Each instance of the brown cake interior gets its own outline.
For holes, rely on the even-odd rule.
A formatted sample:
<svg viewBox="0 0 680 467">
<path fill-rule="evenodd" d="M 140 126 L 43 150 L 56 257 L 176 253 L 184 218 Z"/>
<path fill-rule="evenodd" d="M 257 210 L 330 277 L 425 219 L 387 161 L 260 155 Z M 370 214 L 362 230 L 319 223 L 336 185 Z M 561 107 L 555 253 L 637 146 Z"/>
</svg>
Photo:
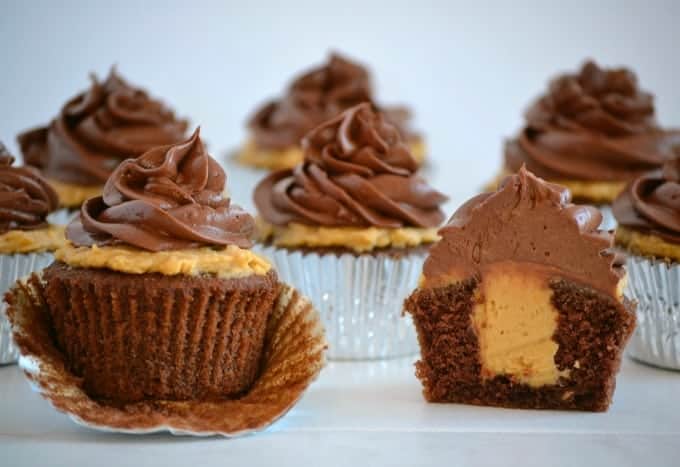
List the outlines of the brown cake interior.
<svg viewBox="0 0 680 467">
<path fill-rule="evenodd" d="M 279 289 L 276 273 L 272 270 L 266 275 L 254 275 L 237 279 L 222 279 L 212 276 L 167 276 L 160 274 L 127 274 L 109 270 L 72 268 L 58 261 L 44 271 L 45 291 L 54 337 L 74 373 L 83 378 L 84 389 L 93 397 L 119 402 L 130 402 L 148 399 L 184 400 L 234 397 L 247 390 L 257 376 L 263 346 L 266 324 Z"/>
<path fill-rule="evenodd" d="M 499 375 L 488 378 L 483 376 L 478 339 L 472 319 L 479 279 L 473 278 L 441 287 L 417 289 L 406 301 L 406 308 L 413 316 L 419 339 L 422 359 L 416 365 L 417 376 L 423 382 L 425 399 L 432 402 L 450 402 L 518 408 L 605 411 L 609 405 L 615 386 L 615 376 L 619 369 L 622 350 L 634 328 L 635 318 L 631 303 L 622 303 L 609 296 L 594 289 L 560 277 L 553 278 L 548 282 L 552 293 L 551 303 L 558 312 L 557 326 L 552 338 L 559 346 L 553 360 L 559 370 L 569 370 L 569 376 L 560 378 L 556 384 L 534 387 L 518 382 L 511 376 Z"/>
</svg>

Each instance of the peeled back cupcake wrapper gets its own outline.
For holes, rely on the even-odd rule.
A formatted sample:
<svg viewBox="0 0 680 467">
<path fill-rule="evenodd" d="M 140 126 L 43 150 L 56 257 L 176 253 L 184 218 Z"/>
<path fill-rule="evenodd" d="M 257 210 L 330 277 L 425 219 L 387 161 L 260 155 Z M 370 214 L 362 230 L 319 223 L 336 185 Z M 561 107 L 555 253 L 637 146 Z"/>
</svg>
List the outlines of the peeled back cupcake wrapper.
<svg viewBox="0 0 680 467">
<path fill-rule="evenodd" d="M 232 399 L 190 400 L 186 401 L 146 400 L 121 406 L 108 404 L 92 398 L 83 390 L 82 380 L 71 372 L 62 352 L 58 350 L 53 340 L 45 306 L 43 284 L 39 275 L 33 275 L 29 280 L 17 282 L 8 295 L 10 304 L 8 311 L 17 345 L 21 353 L 20 364 L 35 389 L 57 409 L 68 414 L 76 423 L 99 430 L 140 434 L 168 431 L 172 434 L 202 436 L 219 435 L 231 437 L 254 433 L 265 429 L 284 415 L 300 398 L 309 385 L 315 380 L 325 363 L 324 355 L 326 346 L 323 328 L 317 312 L 307 298 L 288 285 L 283 285 L 268 322 L 260 372 L 252 386 L 240 397 Z"/>
<path fill-rule="evenodd" d="M 16 363 L 18 357 L 18 353 L 12 341 L 10 327 L 5 314 L 6 308 L 6 303 L 4 300 L 4 295 L 13 285 L 17 280 L 46 267 L 53 261 L 53 254 L 48 252 L 39 252 L 41 253 L 11 254 L 0 255 L 0 364 L 9 364 Z"/>
<path fill-rule="evenodd" d="M 417 337 L 410 316 L 402 316 L 404 298 L 417 286 L 426 252 L 409 253 L 397 259 L 384 254 L 373 255 L 367 254 L 362 255 L 302 252 L 267 246 L 257 246 L 255 250 L 273 261 L 282 281 L 292 284 L 308 297 L 319 311 L 324 324 L 329 345 L 328 358 L 340 360 L 377 359 L 411 355 L 418 353 Z"/>
<path fill-rule="evenodd" d="M 680 370 L 680 265 L 649 257 L 630 255 L 627 260 L 628 282 L 625 293 L 628 297 L 637 301 L 637 327 L 628 346 L 629 354 L 634 358 L 656 366 Z"/>
</svg>

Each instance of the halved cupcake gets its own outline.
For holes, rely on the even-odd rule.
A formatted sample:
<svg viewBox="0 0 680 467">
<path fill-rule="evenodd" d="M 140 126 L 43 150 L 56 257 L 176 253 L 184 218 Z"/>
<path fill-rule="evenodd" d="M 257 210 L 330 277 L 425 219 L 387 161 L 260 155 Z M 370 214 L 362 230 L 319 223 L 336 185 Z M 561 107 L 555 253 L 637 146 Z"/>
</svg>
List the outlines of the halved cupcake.
<svg viewBox="0 0 680 467">
<path fill-rule="evenodd" d="M 59 114 L 48 126 L 35 128 L 20 134 L 18 139 L 26 164 L 40 168 L 58 194 L 62 207 L 76 209 L 87 199 L 100 195 L 105 182 L 120 162 L 130 157 L 136 157 L 154 147 L 178 142 L 184 140 L 188 124 L 186 120 L 179 119 L 161 102 L 152 98 L 143 90 L 129 84 L 112 69 L 105 81 L 101 83 L 94 74 L 90 88 L 72 98 L 64 105 Z"/>
<path fill-rule="evenodd" d="M 604 206 L 605 228 L 614 226 L 608 207 L 629 181 L 645 172 L 661 166 L 672 154 L 672 146 L 680 143 L 680 131 L 667 131 L 656 122 L 653 94 L 640 90 L 636 75 L 627 68 L 602 68 L 592 61 L 587 61 L 578 72 L 560 75 L 551 81 L 546 93 L 536 100 L 525 113 L 526 124 L 518 136 L 505 143 L 503 175 L 517 171 L 523 165 L 538 176 L 569 188 L 575 201 Z"/>
<path fill-rule="evenodd" d="M 320 124 L 336 116 L 343 111 L 358 104 L 369 102 L 375 110 L 379 110 L 396 126 L 410 146 L 412 154 L 418 164 L 422 164 L 425 158 L 426 150 L 423 138 L 409 128 L 411 113 L 406 107 L 384 107 L 375 103 L 369 72 L 365 67 L 333 52 L 325 65 L 311 70 L 296 78 L 289 86 L 284 96 L 268 102 L 258 109 L 249 120 L 250 137 L 237 154 L 237 159 L 245 165 L 272 170 L 291 168 L 303 160 L 303 152 L 299 142 L 311 130 Z"/>
<path fill-rule="evenodd" d="M 337 359 L 383 358 L 414 353 L 417 349 L 412 326 L 400 318 L 403 298 L 415 284 L 429 245 L 438 239 L 436 229 L 445 218 L 441 206 L 447 198 L 429 186 L 416 172 L 417 165 L 398 130 L 365 103 L 351 108 L 319 126 L 305 136 L 303 143 L 305 160 L 294 168 L 274 172 L 260 182 L 254 191 L 254 200 L 260 215 L 260 231 L 264 253 L 273 259 L 282 278 L 296 286 L 319 307 L 330 340 L 329 355 Z"/>
<path fill-rule="evenodd" d="M 64 244 L 63 226 L 53 225 L 47 221 L 48 214 L 58 208 L 58 196 L 36 169 L 24 166 L 13 166 L 14 159 L 0 142 L 0 299 L 16 280 L 49 265 L 53 260 L 53 251 Z M 9 325 L 6 319 L 4 301 L 0 301 L 0 365 L 16 362 L 18 355 L 12 343 Z"/>
</svg>

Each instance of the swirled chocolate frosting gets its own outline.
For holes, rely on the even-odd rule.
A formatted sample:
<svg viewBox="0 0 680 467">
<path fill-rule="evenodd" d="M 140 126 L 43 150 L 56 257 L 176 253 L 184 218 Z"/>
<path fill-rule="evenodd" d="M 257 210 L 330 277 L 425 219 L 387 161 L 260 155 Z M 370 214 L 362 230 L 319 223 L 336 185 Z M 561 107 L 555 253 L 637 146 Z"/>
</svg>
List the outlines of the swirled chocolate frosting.
<svg viewBox="0 0 680 467">
<path fill-rule="evenodd" d="M 179 119 L 159 101 L 153 99 L 145 91 L 130 85 L 113 70 L 102 84 L 93 74 L 90 88 L 67 102 L 56 119 L 47 127 L 33 129 L 19 135 L 18 140 L 26 163 L 39 168 L 49 177 L 64 182 L 85 185 L 102 185 L 122 160 L 140 155 L 153 147 L 179 142 L 186 138 L 187 121 Z"/>
<path fill-rule="evenodd" d="M 305 161 L 294 168 L 272 173 L 257 185 L 254 195 L 255 204 L 264 220 L 275 225 L 286 225 L 293 222 L 317 226 L 338 227 L 369 227 L 396 228 L 408 226 L 415 227 L 437 227 L 445 218 L 440 206 L 447 198 L 427 185 L 425 181 L 415 174 L 416 163 L 396 128 L 387 122 L 381 114 L 375 112 L 367 102 L 350 109 L 314 129 L 302 140 Z"/>
<path fill-rule="evenodd" d="M 666 162 L 662 168 L 645 174 L 630 182 L 625 190 L 614 202 L 612 206 L 613 213 L 619 224 L 624 227 L 656 235 L 672 243 L 680 243 L 680 159 L 675 158 Z"/>
<path fill-rule="evenodd" d="M 37 170 L 31 167 L 20 167 L 12 166 L 14 159 L 0 142 L 0 235 L 12 230 L 32 230 L 47 227 L 46 216 L 58 207 L 58 198 L 55 192 Z"/>
<path fill-rule="evenodd" d="M 368 71 L 364 67 L 337 54 L 331 54 L 327 63 L 304 74 L 293 81 L 282 98 L 270 101 L 263 106 L 250 118 L 248 125 L 258 146 L 270 149 L 284 149 L 298 145 L 306 133 L 325 121 L 336 116 L 343 111 L 360 103 L 370 102 L 376 110 L 378 107 L 373 100 L 373 92 Z M 408 127 L 410 111 L 402 106 L 382 109 L 405 136 L 413 136 Z"/>
<path fill-rule="evenodd" d="M 79 216 L 67 227 L 66 236 L 74 244 L 79 246 L 104 245 L 129 245 L 151 251 L 172 250 L 206 246 L 222 246 L 232 244 L 246 248 L 251 246 L 250 237 L 254 228 L 253 218 L 239 207 L 230 203 L 230 199 L 224 196 L 226 174 L 219 165 L 206 151 L 197 129 L 190 139 L 178 144 L 154 148 L 135 159 L 128 159 L 119 165 L 108 180 L 104 188 L 103 196 L 90 199 L 83 204 Z"/>
<path fill-rule="evenodd" d="M 505 152 L 506 168 L 516 172 L 523 164 L 536 175 L 555 180 L 626 181 L 644 172 L 658 167 L 672 155 L 672 145 L 680 143 L 680 131 L 663 131 L 656 122 L 653 96 L 639 88 L 636 75 L 626 68 L 604 69 L 591 61 L 585 63 L 577 74 L 563 74 L 550 83 L 547 93 L 538 99 L 525 113 L 526 125 L 517 138 L 506 143 Z"/>
<path fill-rule="evenodd" d="M 601 290 L 611 292 L 615 290 L 623 272 L 622 259 L 611 250 L 613 239 L 611 232 L 597 230 L 603 217 L 595 207 L 572 204 L 569 190 L 559 185 L 549 183 L 535 176 L 523 167 L 516 174 L 505 178 L 496 192 L 477 195 L 462 205 L 439 232 L 442 239 L 432 247 L 423 271 L 426 280 L 449 276 L 458 277 L 478 276 L 483 267 L 491 263 L 506 261 L 523 262 L 552 266 L 561 274 L 565 274 Z"/>
</svg>

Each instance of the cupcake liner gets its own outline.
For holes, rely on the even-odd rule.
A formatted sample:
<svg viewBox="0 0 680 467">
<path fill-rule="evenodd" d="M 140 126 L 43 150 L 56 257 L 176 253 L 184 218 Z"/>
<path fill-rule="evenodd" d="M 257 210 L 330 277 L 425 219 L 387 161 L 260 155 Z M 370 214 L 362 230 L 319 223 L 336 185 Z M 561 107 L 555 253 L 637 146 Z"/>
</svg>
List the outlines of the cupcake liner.
<svg viewBox="0 0 680 467">
<path fill-rule="evenodd" d="M 637 360 L 661 367 L 680 370 L 680 265 L 649 257 L 630 255 L 627 260 L 628 280 L 625 292 L 628 297 L 637 301 L 637 327 L 628 346 L 628 353 Z"/>
<path fill-rule="evenodd" d="M 602 221 L 599 227 L 600 230 L 613 230 L 617 227 L 617 222 L 614 216 L 610 204 L 604 205 L 598 205 L 596 206 L 600 211 L 602 215 Z"/>
<path fill-rule="evenodd" d="M 410 316 L 402 316 L 403 302 L 407 295 L 416 287 L 427 253 L 423 251 L 411 252 L 397 259 L 384 254 L 365 254 L 361 255 L 305 252 L 261 245 L 255 248 L 274 263 L 281 279 L 295 286 L 312 301 L 318 309 L 324 324 L 329 345 L 328 358 L 337 360 L 383 359 L 417 354 L 418 350 L 416 334 Z"/>
<path fill-rule="evenodd" d="M 73 218 L 78 214 L 78 210 L 69 208 L 61 208 L 50 213 L 47 217 L 47 222 L 53 225 L 68 225 Z"/>
<path fill-rule="evenodd" d="M 69 365 L 51 337 L 53 333 L 44 299 L 44 285 L 39 274 L 34 274 L 29 280 L 18 282 L 8 295 L 8 312 L 17 345 L 21 354 L 20 365 L 34 388 L 58 410 L 66 413 L 77 423 L 97 430 L 139 434 L 168 431 L 172 434 L 202 436 L 220 435 L 233 437 L 262 431 L 281 417 L 296 403 L 310 384 L 315 380 L 325 363 L 324 354 L 326 346 L 323 329 L 318 314 L 307 298 L 288 285 L 282 286 L 267 324 L 260 372 L 252 386 L 240 398 L 182 401 L 148 400 L 132 403 L 111 405 L 91 397 L 83 388 L 82 379 L 71 373 Z"/>
<path fill-rule="evenodd" d="M 137 276 L 105 271 L 84 271 L 57 265 L 57 269 L 49 268 L 43 272 L 45 294 L 49 299 L 49 317 L 57 344 L 62 349 L 74 372 L 82 377 L 84 389 L 92 396 L 126 402 L 133 402 L 148 398 L 179 400 L 237 395 L 251 385 L 257 374 L 264 341 L 267 320 L 272 310 L 278 288 L 274 276 L 256 276 L 244 279 L 226 280 L 198 277 L 149 275 Z"/>
<path fill-rule="evenodd" d="M 4 300 L 4 295 L 13 285 L 17 280 L 46 267 L 53 261 L 53 253 L 42 252 L 35 253 L 0 255 L 0 365 L 17 363 L 18 353 L 12 341 L 9 323 L 6 317 L 6 304 Z"/>
</svg>

